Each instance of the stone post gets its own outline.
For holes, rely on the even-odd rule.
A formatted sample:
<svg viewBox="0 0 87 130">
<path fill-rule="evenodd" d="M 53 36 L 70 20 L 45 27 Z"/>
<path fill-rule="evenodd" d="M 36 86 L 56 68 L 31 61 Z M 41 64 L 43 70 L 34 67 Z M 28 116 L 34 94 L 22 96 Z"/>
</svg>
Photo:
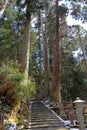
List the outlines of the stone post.
<svg viewBox="0 0 87 130">
<path fill-rule="evenodd" d="M 84 119 L 83 112 L 84 102 L 86 101 L 81 100 L 78 96 L 74 102 L 76 107 L 76 108 L 78 120 L 80 124 L 80 130 L 85 130 Z"/>
</svg>

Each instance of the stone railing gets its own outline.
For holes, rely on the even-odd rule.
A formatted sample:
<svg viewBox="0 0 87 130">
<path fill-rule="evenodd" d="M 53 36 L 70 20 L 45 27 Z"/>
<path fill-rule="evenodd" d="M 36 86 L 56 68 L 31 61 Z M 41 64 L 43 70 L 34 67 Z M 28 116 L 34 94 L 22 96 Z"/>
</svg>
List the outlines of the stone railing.
<svg viewBox="0 0 87 130">
<path fill-rule="evenodd" d="M 85 130 L 83 129 L 87 128 L 87 103 L 82 100 L 81 101 L 78 97 L 74 102 L 65 102 L 65 101 L 60 104 L 59 107 L 59 113 L 61 118 L 65 120 L 70 120 L 71 122 L 71 126 L 75 126 L 80 128 L 81 130 Z"/>
</svg>

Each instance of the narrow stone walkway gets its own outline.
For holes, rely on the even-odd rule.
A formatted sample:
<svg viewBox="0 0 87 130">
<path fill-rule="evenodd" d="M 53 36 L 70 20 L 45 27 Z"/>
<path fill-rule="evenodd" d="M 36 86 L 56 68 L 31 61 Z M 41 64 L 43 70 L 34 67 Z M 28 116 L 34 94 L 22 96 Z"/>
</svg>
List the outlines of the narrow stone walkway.
<svg viewBox="0 0 87 130">
<path fill-rule="evenodd" d="M 57 119 L 59 118 L 55 116 L 51 110 L 50 110 L 46 107 L 45 106 L 42 102 L 34 101 L 31 103 L 31 110 L 30 115 L 29 119 L 30 117 L 29 122 L 29 128 L 25 129 L 28 130 L 67 130 L 64 125 L 63 122 L 60 121 L 60 119 Z"/>
</svg>

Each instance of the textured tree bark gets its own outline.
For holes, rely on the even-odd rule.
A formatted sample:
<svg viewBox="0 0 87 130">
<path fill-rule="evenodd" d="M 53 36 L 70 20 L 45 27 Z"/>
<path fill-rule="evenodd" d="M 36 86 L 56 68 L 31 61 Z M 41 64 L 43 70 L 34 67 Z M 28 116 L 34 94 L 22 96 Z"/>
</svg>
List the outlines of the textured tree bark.
<svg viewBox="0 0 87 130">
<path fill-rule="evenodd" d="M 22 53 L 21 57 L 22 55 L 21 62 L 21 67 L 22 71 L 25 75 L 25 76 L 28 81 L 28 77 L 29 65 L 29 57 L 30 43 L 30 27 L 31 17 L 29 17 L 26 19 L 24 31 L 24 36 L 22 48 Z"/>
<path fill-rule="evenodd" d="M 60 91 L 60 52 L 59 39 L 59 18 L 58 5 L 58 0 L 56 0 L 56 43 L 55 48 L 54 61 L 54 84 L 53 93 L 54 99 L 58 101 L 59 102 L 61 102 Z"/>
<path fill-rule="evenodd" d="M 43 24 L 42 13 L 41 16 L 41 29 L 42 35 L 43 39 L 42 37 L 43 48 L 44 62 L 45 73 L 46 85 L 46 90 L 47 94 L 46 92 L 47 96 L 50 96 L 50 90 L 49 77 L 49 65 L 48 54 L 48 50 L 47 37 L 47 20 L 46 11 L 45 13 L 45 17 L 44 30 L 45 30 L 43 34 Z"/>
</svg>

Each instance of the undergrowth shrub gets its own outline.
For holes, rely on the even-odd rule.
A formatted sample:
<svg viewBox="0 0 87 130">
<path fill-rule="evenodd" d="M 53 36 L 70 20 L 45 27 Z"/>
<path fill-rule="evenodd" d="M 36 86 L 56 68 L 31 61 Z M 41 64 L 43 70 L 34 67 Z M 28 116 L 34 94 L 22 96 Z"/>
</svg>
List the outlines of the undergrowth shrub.
<svg viewBox="0 0 87 130">
<path fill-rule="evenodd" d="M 27 118 L 28 114 L 28 106 L 26 102 L 27 96 L 29 95 L 28 91 L 28 87 L 26 86 L 25 77 L 20 71 L 20 67 L 16 64 L 15 65 L 12 61 L 8 61 L 10 62 L 0 64 L 0 98 L 1 96 L 0 100 L 1 104 L 0 105 L 1 106 L 3 107 L 0 107 L 0 110 L 3 110 L 4 107 L 5 109 L 7 105 L 10 106 L 11 110 L 9 113 L 8 120 L 8 122 L 15 124 L 14 123 L 24 124 L 24 120 Z"/>
<path fill-rule="evenodd" d="M 12 106 L 16 105 L 17 102 L 22 99 L 24 92 L 23 94 L 24 90 L 23 92 L 24 87 L 25 87 L 23 83 L 24 77 L 24 75 L 20 73 L 18 65 L 15 64 L 11 61 L 7 63 L 2 63 L 0 66 L 0 90 L 1 102 L 4 103 L 5 103 Z"/>
</svg>

